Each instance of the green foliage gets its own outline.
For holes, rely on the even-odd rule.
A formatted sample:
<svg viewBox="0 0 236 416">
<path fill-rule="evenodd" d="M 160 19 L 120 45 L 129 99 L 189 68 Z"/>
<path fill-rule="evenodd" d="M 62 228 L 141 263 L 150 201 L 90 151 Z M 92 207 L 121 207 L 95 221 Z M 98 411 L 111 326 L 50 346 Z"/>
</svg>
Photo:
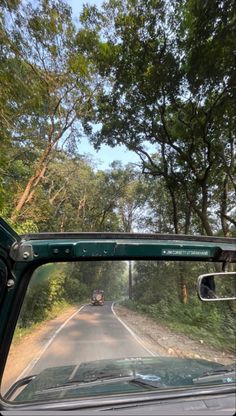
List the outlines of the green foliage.
<svg viewBox="0 0 236 416">
<path fill-rule="evenodd" d="M 90 294 L 87 286 L 83 283 L 81 283 L 79 279 L 74 278 L 70 276 L 65 279 L 64 292 L 65 290 L 65 299 L 69 302 L 75 303 L 88 298 Z"/>
<path fill-rule="evenodd" d="M 186 66 L 188 77 L 192 87 L 195 88 L 202 84 L 206 88 L 214 88 L 219 85 L 222 81 L 228 79 L 226 82 L 233 83 L 235 79 L 234 68 L 234 62 L 232 52 L 235 47 L 235 36 L 231 36 L 235 31 L 235 3 L 231 0 L 227 0 L 222 3 L 218 1 L 214 0 L 207 2 L 203 0 L 192 0 L 187 2 L 180 8 L 183 15 L 183 19 L 181 23 L 182 42 L 186 51 Z M 187 29 L 187 36 L 183 35 Z"/>
<path fill-rule="evenodd" d="M 193 262 L 154 262 L 141 261 L 135 262 L 133 274 L 134 279 L 133 296 L 133 300 L 125 301 L 124 305 L 132 309 L 150 316 L 158 323 L 169 326 L 170 328 L 184 333 L 196 339 L 203 339 L 207 344 L 212 345 L 218 348 L 222 347 L 230 351 L 234 351 L 235 337 L 235 307 L 229 302 L 222 302 L 210 303 L 202 302 L 198 299 L 196 291 L 196 282 L 197 276 L 203 273 L 209 273 L 218 270 L 219 265 Z M 181 296 L 180 277 L 183 277 L 186 288 L 186 303 L 182 303 Z M 224 280 L 221 284 L 224 286 Z"/>
<path fill-rule="evenodd" d="M 34 222 L 34 221 L 29 219 L 24 221 L 25 222 L 15 223 L 13 222 L 9 219 L 7 219 L 7 221 L 18 234 L 36 233 L 39 231 L 37 226 Z"/>
<path fill-rule="evenodd" d="M 23 305 L 18 323 L 18 326 L 24 328 L 41 321 L 45 320 L 55 305 L 65 300 L 65 289 L 64 291 L 65 273 L 62 267 L 55 268 L 49 265 L 37 270 L 34 277 L 32 278 L 33 284 L 29 286 L 27 294 Z M 36 278 L 37 284 L 34 281 Z"/>
<path fill-rule="evenodd" d="M 63 1 L 43 0 L 32 6 L 29 2 L 3 1 L 1 16 L 0 108 L 0 212 L 6 219 L 10 218 L 20 232 L 39 230 L 128 231 L 135 227 L 160 232 L 215 234 L 221 232 L 225 235 L 233 234 L 236 225 L 234 205 L 235 193 L 234 169 L 235 111 L 233 51 L 236 37 L 230 35 L 235 29 L 233 1 L 228 0 L 221 6 L 220 2 L 188 1 L 174 2 L 171 8 L 167 1 L 121 0 L 106 2 L 100 10 L 95 6 L 85 5 L 80 17 L 81 25 L 77 31 L 73 23 L 70 7 Z M 133 169 L 114 166 L 107 172 L 96 171 L 92 163 L 79 156 L 79 143 L 84 131 L 97 148 L 104 142 L 114 147 L 121 142 L 140 156 L 143 178 Z M 92 128 L 95 122 L 101 130 Z"/>
<path fill-rule="evenodd" d="M 34 325 L 39 323 L 51 317 L 53 312 L 61 305 L 68 305 L 77 304 L 81 302 L 89 301 L 93 290 L 99 288 L 105 291 L 105 300 L 119 299 L 124 296 L 127 290 L 127 268 L 125 262 L 118 262 L 104 261 L 102 262 L 61 263 L 44 265 L 35 270 L 30 282 L 17 325 L 18 329 L 18 335 Z"/>
<path fill-rule="evenodd" d="M 127 266 L 124 262 L 116 261 L 117 262 L 109 261 L 95 261 L 91 262 L 84 262 L 67 264 L 68 285 L 75 285 L 77 280 L 77 287 L 81 290 L 83 294 L 90 298 L 92 291 L 96 289 L 104 290 L 106 300 L 118 299 L 124 295 L 127 289 Z"/>
<path fill-rule="evenodd" d="M 88 114 L 93 112 L 93 102 L 98 85 L 94 76 L 92 67 L 83 52 L 77 55 L 75 37 L 76 31 L 72 21 L 71 10 L 65 2 L 60 0 L 54 1 L 43 0 L 34 5 L 28 2 L 16 4 L 16 10 L 11 7 L 7 7 L 3 11 L 1 44 L 3 55 L 0 65 L 0 81 L 1 85 L 0 106 L 0 126 L 3 139 L 1 143 L 0 174 L 6 176 L 4 188 L 9 182 L 12 186 L 9 199 L 3 194 L 6 204 L 9 204 L 9 216 L 13 221 L 25 219 L 25 210 L 29 218 L 28 212 L 36 191 L 40 186 L 50 163 L 57 152 L 53 152 L 60 140 L 59 149 L 64 145 L 71 154 L 76 150 L 82 130 L 82 121 L 86 121 Z M 19 176 L 14 174 L 15 181 L 8 175 L 13 164 Z M 37 209 L 33 216 L 39 216 Z"/>
<path fill-rule="evenodd" d="M 230 35 L 235 28 L 233 0 L 222 3 L 215 1 L 209 2 L 199 1 L 174 2 L 171 8 L 167 2 L 134 0 L 106 1 L 101 14 L 96 7 L 86 8 L 82 17 L 84 37 L 92 33 L 96 39 L 86 50 L 97 64 L 97 55 L 93 51 L 98 49 L 99 42 L 107 42 L 108 50 L 111 44 L 114 51 L 112 60 L 105 54 L 100 56 L 106 69 L 106 73 L 101 68 L 100 73 L 106 81 L 104 90 L 98 95 L 97 110 L 94 120 L 101 123 L 101 130 L 91 136 L 92 143 L 99 147 L 103 143 L 113 146 L 122 143 L 130 150 L 134 150 L 140 157 L 144 172 L 159 180 L 157 186 L 164 190 L 172 211 L 171 225 L 175 232 L 214 234 L 221 220 L 224 235 L 229 235 L 235 220 L 231 206 L 235 193 L 233 140 L 235 140 L 235 103 L 234 94 L 235 74 L 233 60 L 236 37 Z M 145 142 L 152 146 L 150 151 Z"/>
<path fill-rule="evenodd" d="M 21 319 L 20 319 L 14 333 L 13 342 L 13 344 L 17 344 L 21 339 L 25 337 L 29 334 L 35 329 L 39 327 L 44 321 L 40 320 L 35 323 L 31 323 L 35 320 L 29 320 L 29 319 L 24 323 L 28 326 L 22 326 L 22 324 Z M 69 308 L 71 307 L 71 304 L 66 302 L 67 301 L 63 301 L 53 305 L 49 313 L 49 310 L 46 315 L 43 319 L 48 320 L 56 318 L 57 316 L 61 314 Z"/>
<path fill-rule="evenodd" d="M 169 327 L 171 330 L 182 333 L 192 338 L 197 340 L 201 339 L 209 345 L 234 353 L 235 349 L 235 313 L 232 313 L 225 304 L 223 306 L 215 304 L 214 305 L 204 304 L 199 301 L 196 296 L 190 298 L 188 304 L 183 306 L 183 304 L 174 298 L 170 301 L 163 299 L 157 303 L 149 304 L 133 300 L 123 301 L 121 304 L 130 309 L 149 316 L 157 323 Z"/>
</svg>

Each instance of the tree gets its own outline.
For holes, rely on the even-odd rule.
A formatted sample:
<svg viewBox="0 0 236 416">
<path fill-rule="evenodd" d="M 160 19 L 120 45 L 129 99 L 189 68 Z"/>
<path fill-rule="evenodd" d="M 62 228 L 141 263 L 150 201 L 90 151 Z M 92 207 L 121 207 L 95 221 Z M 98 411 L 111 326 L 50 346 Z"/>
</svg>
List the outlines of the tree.
<svg viewBox="0 0 236 416">
<path fill-rule="evenodd" d="M 76 263 L 69 263 L 66 265 L 68 278 L 68 285 L 75 284 L 76 280 L 78 283 L 77 288 L 85 287 L 87 295 L 89 298 L 94 290 L 99 289 L 104 290 L 105 294 L 105 299 L 110 300 L 118 299 L 123 296 L 126 291 L 127 287 L 127 280 L 126 263 L 121 261 L 94 261 L 92 262 L 87 261 Z M 79 292 L 77 292 L 77 297 L 79 296 Z"/>
<path fill-rule="evenodd" d="M 66 148 L 71 150 L 77 146 L 82 130 L 80 121 L 93 111 L 92 101 L 98 85 L 93 75 L 93 67 L 82 53 L 78 54 L 75 50 L 75 29 L 72 22 L 71 10 L 62 0 L 54 1 L 42 0 L 35 8 L 30 4 L 22 4 L 15 10 L 10 9 L 6 13 L 5 24 L 2 29 L 4 42 L 4 55 L 5 70 L 12 68 L 13 85 L 20 85 L 22 96 L 18 96 L 9 86 L 10 79 L 6 80 L 4 87 L 7 96 L 12 108 L 16 108 L 21 111 L 11 115 L 13 123 L 10 130 L 10 139 L 12 143 L 16 143 L 19 149 L 23 147 L 29 149 L 35 146 L 37 150 L 30 175 L 27 180 L 23 182 L 16 197 L 15 206 L 11 216 L 13 222 L 21 215 L 27 205 L 32 201 L 37 187 L 44 176 L 56 148 Z"/>
<path fill-rule="evenodd" d="M 212 235 L 217 229 L 217 215 L 221 217 L 225 222 L 234 221 L 229 214 L 225 214 L 226 206 L 230 204 L 231 192 L 222 192 L 220 214 L 215 213 L 215 203 L 212 198 L 214 189 L 222 187 L 222 174 L 227 176 L 227 183 L 234 187 L 234 157 L 232 149 L 232 137 L 235 137 L 235 118 L 230 111 L 233 101 L 232 83 L 233 75 L 232 67 L 233 41 L 226 35 L 219 39 L 218 34 L 213 32 L 212 48 L 216 45 L 224 59 L 224 71 L 218 58 L 212 76 L 206 76 L 211 70 L 211 66 L 207 66 L 207 57 L 203 66 L 192 58 L 197 50 L 196 38 L 207 46 L 209 32 L 222 18 L 224 23 L 224 34 L 233 25 L 232 10 L 232 0 L 222 5 L 216 1 L 204 7 L 205 21 L 209 22 L 205 36 L 201 34 L 201 21 L 202 13 L 197 1 L 175 2 L 171 8 L 165 1 L 120 0 L 115 2 L 107 1 L 101 13 L 94 7 L 85 7 L 82 17 L 83 29 L 93 44 L 87 51 L 96 64 L 98 72 L 105 78 L 105 88 L 99 96 L 95 121 L 102 124 L 101 130 L 90 138 L 97 148 L 102 142 L 112 146 L 120 143 L 124 144 L 139 155 L 143 164 L 143 171 L 157 177 L 163 178 L 172 203 L 174 230 L 178 232 L 180 215 L 178 206 L 179 192 L 184 195 L 183 201 L 185 213 L 194 213 L 200 221 L 199 233 Z M 156 146 L 155 156 L 145 148 L 145 142 Z M 107 54 L 103 54 L 105 43 Z M 195 8 L 199 14 L 194 15 Z M 211 65 L 214 61 L 214 55 L 211 60 Z M 225 70 L 228 75 L 224 77 Z M 227 53 L 223 52 L 226 47 Z"/>
</svg>

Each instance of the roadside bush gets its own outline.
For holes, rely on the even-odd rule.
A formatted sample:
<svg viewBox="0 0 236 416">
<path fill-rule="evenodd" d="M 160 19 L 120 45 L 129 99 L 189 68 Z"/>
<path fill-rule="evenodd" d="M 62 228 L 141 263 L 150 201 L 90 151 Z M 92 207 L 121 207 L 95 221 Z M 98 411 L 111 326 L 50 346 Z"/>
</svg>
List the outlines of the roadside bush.
<svg viewBox="0 0 236 416">
<path fill-rule="evenodd" d="M 215 346 L 221 348 L 222 344 L 228 351 L 233 351 L 235 347 L 235 314 L 227 304 L 221 305 L 220 303 L 216 304 L 202 303 L 195 296 L 189 298 L 189 302 L 184 304 L 177 300 L 175 302 L 164 299 L 157 303 L 153 304 L 145 304 L 132 300 L 127 300 L 121 303 L 122 305 L 135 311 L 142 313 L 144 313 L 154 319 L 155 322 L 168 326 L 189 336 L 197 339 L 201 338 Z"/>
<path fill-rule="evenodd" d="M 48 311 L 47 307 L 48 305 L 48 282 L 44 282 L 37 286 L 28 289 L 27 295 L 23 304 L 18 321 L 18 327 L 25 328 L 33 324 L 41 321 L 45 319 L 47 315 Z"/>
<path fill-rule="evenodd" d="M 18 326 L 24 328 L 36 323 L 40 322 L 47 318 L 48 314 L 52 309 L 54 305 L 58 304 L 64 300 L 65 296 L 65 292 L 63 287 L 65 279 L 65 275 L 62 270 L 52 272 L 47 278 L 46 278 L 36 283 L 30 284 L 22 307 L 18 321 Z M 37 279 L 39 277 L 36 273 Z"/>
</svg>

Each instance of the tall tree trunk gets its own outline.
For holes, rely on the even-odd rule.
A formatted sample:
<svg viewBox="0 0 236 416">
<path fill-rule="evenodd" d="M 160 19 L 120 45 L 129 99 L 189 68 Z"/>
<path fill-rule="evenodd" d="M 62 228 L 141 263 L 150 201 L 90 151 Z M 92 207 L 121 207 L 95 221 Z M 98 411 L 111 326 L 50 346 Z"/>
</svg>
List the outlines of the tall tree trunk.
<svg viewBox="0 0 236 416">
<path fill-rule="evenodd" d="M 180 300 L 183 304 L 187 304 L 188 300 L 188 295 L 186 277 L 186 268 L 184 264 L 183 263 L 179 263 L 179 282 L 180 296 Z"/>
<path fill-rule="evenodd" d="M 207 189 L 206 180 L 202 183 L 201 187 L 202 189 L 202 205 L 200 217 L 202 224 L 202 226 L 205 231 L 207 235 L 213 235 L 213 233 L 209 222 L 207 210 L 208 206 L 208 193 Z"/>
<path fill-rule="evenodd" d="M 175 234 L 178 234 L 179 230 L 178 225 L 178 221 L 177 204 L 174 189 L 173 191 L 172 187 L 167 185 L 169 190 L 170 195 L 172 203 L 173 211 L 173 224 L 174 226 Z"/>
<path fill-rule="evenodd" d="M 212 236 L 213 234 L 208 218 L 207 213 L 200 213 L 199 217 L 200 217 L 203 229 L 206 233 L 207 235 Z"/>
<path fill-rule="evenodd" d="M 66 131 L 70 128 L 76 119 L 76 115 L 69 120 L 71 114 L 77 102 L 76 101 L 70 110 L 69 109 L 65 118 L 64 126 L 53 136 L 55 132 L 55 126 L 53 121 L 49 132 L 48 133 L 48 139 L 47 145 L 42 154 L 36 166 L 34 173 L 29 180 L 22 194 L 19 199 L 15 208 L 12 214 L 11 219 L 14 223 L 15 222 L 25 204 L 31 200 L 33 195 L 35 191 L 34 187 L 35 188 L 41 180 L 46 170 L 48 163 L 48 158 L 52 150 Z M 57 106 L 54 111 L 56 115 Z"/>
<path fill-rule="evenodd" d="M 129 272 L 129 299 L 131 300 L 133 296 L 132 289 L 132 264 L 130 259 L 129 262 L 128 268 Z"/>
<path fill-rule="evenodd" d="M 222 229 L 225 237 L 228 237 L 229 235 L 229 225 L 227 220 L 225 216 L 227 215 L 227 206 L 228 188 L 228 176 L 226 175 L 223 182 L 223 188 L 221 198 L 221 208 L 220 213 Z"/>
<path fill-rule="evenodd" d="M 184 305 L 185 304 L 189 301 L 188 300 L 187 288 L 185 280 L 183 276 L 180 276 L 180 281 L 181 297 L 181 301 Z"/>
<path fill-rule="evenodd" d="M 186 208 L 185 217 L 185 223 L 184 230 L 184 234 L 189 234 L 190 225 L 191 221 L 191 206 L 190 206 Z"/>
<path fill-rule="evenodd" d="M 206 184 L 202 184 L 204 185 L 201 185 L 202 191 L 202 199 L 201 208 L 198 207 L 196 203 L 191 196 L 189 191 L 186 187 L 186 190 L 185 188 L 186 196 L 190 204 L 192 209 L 197 215 L 201 222 L 202 228 L 205 231 L 206 235 L 213 235 L 212 229 L 209 220 L 207 211 L 208 205 L 208 197 L 207 188 Z"/>
<path fill-rule="evenodd" d="M 45 163 L 50 152 L 51 152 L 52 146 L 50 143 L 45 149 L 36 167 L 35 172 L 31 177 L 28 182 L 22 195 L 21 195 L 13 212 L 11 218 L 12 221 L 15 222 L 19 214 L 24 206 L 32 197 L 32 193 L 34 188 L 39 182 L 42 178 L 46 170 L 46 165 Z"/>
</svg>

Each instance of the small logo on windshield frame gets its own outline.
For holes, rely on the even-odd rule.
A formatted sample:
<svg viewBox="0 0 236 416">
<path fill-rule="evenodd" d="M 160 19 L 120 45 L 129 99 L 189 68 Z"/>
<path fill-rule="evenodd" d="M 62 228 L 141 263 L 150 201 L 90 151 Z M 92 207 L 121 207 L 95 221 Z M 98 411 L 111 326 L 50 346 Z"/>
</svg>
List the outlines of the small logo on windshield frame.
<svg viewBox="0 0 236 416">
<path fill-rule="evenodd" d="M 164 256 L 171 256 L 190 257 L 208 257 L 210 254 L 209 250 L 203 249 L 162 249 L 161 254 Z"/>
</svg>

